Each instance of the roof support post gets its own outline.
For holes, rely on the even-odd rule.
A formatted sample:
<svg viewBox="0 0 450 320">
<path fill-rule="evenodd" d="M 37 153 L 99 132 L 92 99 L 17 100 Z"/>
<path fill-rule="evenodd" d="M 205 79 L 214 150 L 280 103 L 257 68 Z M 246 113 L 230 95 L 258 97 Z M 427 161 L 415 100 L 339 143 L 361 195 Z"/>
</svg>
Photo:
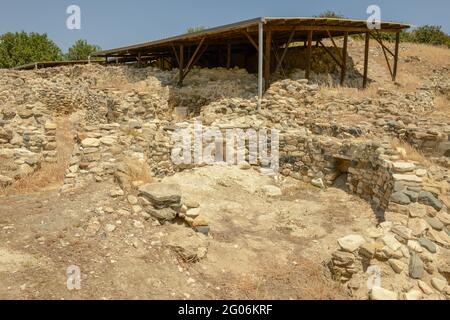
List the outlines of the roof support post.
<svg viewBox="0 0 450 320">
<path fill-rule="evenodd" d="M 396 33 L 395 51 L 394 58 L 393 76 L 393 81 L 396 81 L 397 71 L 398 64 L 399 50 L 400 36 L 400 32 Z"/>
<path fill-rule="evenodd" d="M 346 32 L 344 36 L 343 43 L 342 59 L 341 74 L 340 85 L 342 86 L 344 83 L 346 75 L 347 63 L 347 55 L 348 37 L 348 32 Z"/>
<path fill-rule="evenodd" d="M 141 52 L 139 52 L 137 58 L 137 65 L 139 69 L 141 66 Z"/>
<path fill-rule="evenodd" d="M 310 79 L 311 63 L 312 47 L 313 31 L 311 30 L 309 31 L 308 31 L 307 50 L 306 59 L 305 78 L 309 80 Z"/>
<path fill-rule="evenodd" d="M 264 85 L 264 90 L 267 90 L 270 84 L 270 80 L 271 62 L 271 55 L 272 35 L 271 30 L 267 27 L 265 32 L 266 34 L 265 42 L 266 41 L 265 45 L 264 70 L 264 81 L 265 87 Z"/>
<path fill-rule="evenodd" d="M 193 67 L 197 62 L 206 50 L 207 50 L 208 46 L 209 45 L 206 45 L 202 48 L 201 48 L 205 39 L 206 38 L 203 38 L 200 43 L 197 47 L 195 51 L 187 65 L 183 74 L 183 80 L 192 69 Z"/>
<path fill-rule="evenodd" d="M 285 46 L 284 50 L 281 57 L 278 62 L 276 68 L 274 72 L 276 74 L 278 71 L 280 67 L 281 67 L 290 45 L 295 34 L 295 30 L 292 30 L 292 31 L 289 37 L 288 41 Z"/>
<path fill-rule="evenodd" d="M 363 84 L 363 88 L 366 88 L 367 84 L 368 76 L 368 65 L 369 53 L 370 39 L 369 32 L 366 32 L 365 35 L 365 42 L 364 61 L 364 65 Z"/>
<path fill-rule="evenodd" d="M 263 49 L 264 51 L 263 36 L 264 30 L 263 23 L 261 20 L 258 25 L 258 78 L 258 111 L 262 110 L 261 109 L 261 102 L 263 94 Z"/>
<path fill-rule="evenodd" d="M 184 45 L 182 44 L 180 44 L 179 61 L 179 77 L 178 86 L 181 88 L 184 77 Z"/>
</svg>

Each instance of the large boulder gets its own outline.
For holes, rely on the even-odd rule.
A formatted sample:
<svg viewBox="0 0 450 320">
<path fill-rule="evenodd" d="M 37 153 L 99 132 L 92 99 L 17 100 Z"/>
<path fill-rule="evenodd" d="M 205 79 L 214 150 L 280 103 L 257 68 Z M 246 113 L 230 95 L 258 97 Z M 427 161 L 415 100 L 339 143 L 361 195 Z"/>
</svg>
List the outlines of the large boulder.
<svg viewBox="0 0 450 320">
<path fill-rule="evenodd" d="M 174 205 L 179 205 L 181 202 L 181 190 L 178 184 L 151 183 L 144 185 L 139 188 L 139 195 L 149 200 L 155 208 L 165 208 L 170 207 Z"/>
</svg>

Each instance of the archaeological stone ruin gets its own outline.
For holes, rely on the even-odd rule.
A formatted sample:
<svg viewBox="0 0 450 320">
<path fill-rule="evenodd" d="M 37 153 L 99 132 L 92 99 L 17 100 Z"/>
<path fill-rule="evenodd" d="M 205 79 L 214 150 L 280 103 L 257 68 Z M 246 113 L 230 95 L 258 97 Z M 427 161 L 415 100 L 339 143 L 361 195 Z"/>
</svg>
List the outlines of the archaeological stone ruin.
<svg viewBox="0 0 450 320">
<path fill-rule="evenodd" d="M 196 124 L 201 123 L 201 131 L 212 130 L 225 134 L 227 130 L 278 132 L 276 144 L 270 138 L 265 145 L 270 155 L 278 147 L 277 171 L 261 160 L 231 163 L 243 170 L 254 170 L 269 175 L 275 182 L 289 179 L 309 185 L 317 191 L 339 188 L 364 200 L 370 204 L 377 223 L 363 232 L 339 235 L 326 266 L 330 277 L 357 297 L 375 299 L 450 299 L 450 293 L 450 121 L 430 116 L 435 109 L 435 96 L 437 92 L 448 96 L 450 87 L 448 69 L 434 74 L 428 85 L 411 92 L 379 86 L 374 94 L 329 94 L 341 81 L 341 70 L 319 45 L 312 49 L 309 79 L 305 79 L 306 67 L 297 61 L 293 52 L 287 55 L 286 76 L 279 72 L 262 96 L 258 96 L 258 83 L 257 66 L 245 68 L 238 63 L 233 67 L 207 66 L 203 60 L 183 77 L 183 85 L 179 86 L 180 69 L 166 67 L 161 59 L 153 65 L 142 63 L 127 65 L 97 63 L 30 70 L 0 70 L 0 186 L 4 191 L 50 164 L 63 162 L 58 137 L 64 129 L 70 133 L 70 140 L 63 143 L 70 148 L 66 159 L 63 181 L 57 190 L 61 196 L 73 194 L 86 187 L 106 181 L 114 182 L 115 188 L 108 191 L 111 197 L 128 205 L 123 215 L 143 217 L 148 223 L 170 224 L 180 220 L 190 229 L 205 237 L 213 236 L 215 226 L 211 224 L 200 203 L 185 200 L 178 185 L 159 182 L 162 178 L 208 165 L 204 162 L 176 163 L 173 158 L 177 134 L 180 130 L 194 139 Z M 364 75 L 357 71 L 356 63 L 349 55 L 346 76 L 347 86 L 361 88 Z M 185 253 L 185 261 L 194 262 L 207 258 L 207 249 L 202 247 Z M 368 270 L 385 278 L 380 286 L 367 290 Z M 248 136 L 239 150 L 248 156 L 251 146 Z M 211 139 L 202 145 L 225 145 L 224 141 Z M 95 219 L 88 228 L 95 234 L 100 229 Z M 274 197 L 281 196 L 276 188 L 266 191 Z M 147 175 L 135 174 L 145 168 Z M 110 224 L 107 229 L 111 232 L 116 228 Z"/>
</svg>

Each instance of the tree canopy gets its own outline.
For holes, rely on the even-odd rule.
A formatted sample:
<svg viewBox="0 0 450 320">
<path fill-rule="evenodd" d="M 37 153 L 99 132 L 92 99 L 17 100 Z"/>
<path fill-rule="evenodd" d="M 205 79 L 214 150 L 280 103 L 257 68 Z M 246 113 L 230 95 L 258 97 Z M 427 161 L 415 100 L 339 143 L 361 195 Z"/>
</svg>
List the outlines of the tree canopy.
<svg viewBox="0 0 450 320">
<path fill-rule="evenodd" d="M 427 43 L 435 45 L 446 45 L 444 44 L 450 45 L 450 36 L 449 36 L 441 30 L 441 26 L 425 25 L 414 30 L 410 33 L 412 38 L 414 42 L 423 43 Z"/>
<path fill-rule="evenodd" d="M 207 28 L 203 26 L 198 26 L 196 27 L 191 27 L 187 28 L 186 33 L 193 33 L 201 31 L 208 29 Z"/>
<path fill-rule="evenodd" d="M 345 16 L 330 10 L 327 10 L 315 17 L 322 18 L 331 18 L 342 19 L 346 19 L 346 17 Z"/>
<path fill-rule="evenodd" d="M 76 41 L 71 48 L 69 48 L 68 52 L 65 56 L 66 61 L 67 60 L 86 60 L 96 52 L 101 50 L 101 48 L 100 47 L 96 45 L 90 44 L 85 40 L 79 39 L 81 40 Z"/>
<path fill-rule="evenodd" d="M 62 59 L 61 50 L 52 40 L 48 38 L 47 34 L 31 33 L 22 32 L 8 33 L 0 35 L 0 68 L 9 68 L 24 64 L 41 61 L 58 61 Z"/>
</svg>

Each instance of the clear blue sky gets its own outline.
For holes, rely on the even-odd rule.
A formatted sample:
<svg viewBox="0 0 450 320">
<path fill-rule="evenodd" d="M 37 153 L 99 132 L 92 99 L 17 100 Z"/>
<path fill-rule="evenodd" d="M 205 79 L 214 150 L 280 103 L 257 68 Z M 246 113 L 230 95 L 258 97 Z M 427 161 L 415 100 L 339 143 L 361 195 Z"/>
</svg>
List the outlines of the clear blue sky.
<svg viewBox="0 0 450 320">
<path fill-rule="evenodd" d="M 366 9 L 368 5 L 375 4 L 380 5 L 382 12 L 382 20 L 403 22 L 415 25 L 432 24 L 441 26 L 445 32 L 450 33 L 450 0 L 334 0 L 218 0 L 120 0 L 18 0 L 8 1 L 4 0 L 0 7 L 0 33 L 20 31 L 47 33 L 64 51 L 76 40 L 82 38 L 99 45 L 105 49 L 157 39 L 182 33 L 190 26 L 206 26 L 211 27 L 261 16 L 308 16 L 317 15 L 326 10 L 332 10 L 354 19 L 367 19 Z M 82 30 L 70 30 L 66 29 L 67 7 L 72 4 L 80 6 L 82 14 Z"/>
</svg>

